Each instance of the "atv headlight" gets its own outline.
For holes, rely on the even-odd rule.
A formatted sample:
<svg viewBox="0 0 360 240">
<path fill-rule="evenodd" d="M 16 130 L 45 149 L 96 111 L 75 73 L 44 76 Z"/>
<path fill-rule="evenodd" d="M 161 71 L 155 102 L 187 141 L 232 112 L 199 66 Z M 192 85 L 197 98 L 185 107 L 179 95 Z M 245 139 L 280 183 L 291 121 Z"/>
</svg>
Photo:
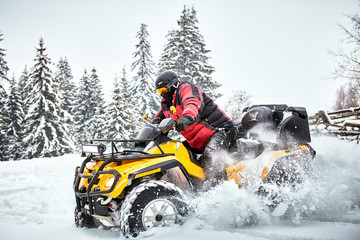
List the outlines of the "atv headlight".
<svg viewBox="0 0 360 240">
<path fill-rule="evenodd" d="M 110 177 L 106 182 L 104 186 L 105 188 L 109 188 L 109 190 L 114 183 L 115 179 L 115 177 Z"/>
<path fill-rule="evenodd" d="M 83 144 L 82 147 L 82 152 L 85 153 L 102 154 L 106 150 L 106 146 L 102 144 Z"/>
</svg>

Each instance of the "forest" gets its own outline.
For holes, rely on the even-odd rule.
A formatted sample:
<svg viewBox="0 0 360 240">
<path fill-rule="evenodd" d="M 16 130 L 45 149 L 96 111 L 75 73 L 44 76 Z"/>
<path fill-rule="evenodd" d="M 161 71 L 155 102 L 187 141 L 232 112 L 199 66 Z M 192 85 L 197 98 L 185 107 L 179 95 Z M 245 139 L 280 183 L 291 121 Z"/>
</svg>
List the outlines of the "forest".
<svg viewBox="0 0 360 240">
<path fill-rule="evenodd" d="M 65 154 L 77 152 L 79 144 L 95 138 L 106 138 L 127 139 L 136 137 L 137 133 L 144 123 L 141 118 L 144 113 L 152 119 L 159 108 L 160 98 L 154 88 L 154 80 L 157 74 L 165 70 L 171 69 L 178 73 L 182 80 L 192 81 L 211 97 L 217 99 L 222 95 L 219 91 L 221 84 L 211 77 L 216 68 L 210 64 L 210 52 L 198 27 L 197 10 L 184 6 L 177 23 L 177 27 L 168 32 L 162 54 L 156 63 L 153 59 L 149 40 L 148 25 L 142 23 L 137 33 L 131 66 L 132 78 L 124 67 L 120 75 L 114 78 L 111 97 L 104 96 L 103 89 L 96 68 L 85 69 L 80 79 L 73 79 L 71 64 L 66 57 L 55 60 L 48 56 L 44 38 L 40 38 L 31 67 L 26 66 L 18 79 L 8 76 L 9 70 L 6 60 L 6 49 L 0 48 L 0 125 L 1 129 L 0 138 L 0 160 L 3 161 L 61 156 Z M 337 98 L 334 102 L 334 110 L 359 106 L 360 92 L 360 62 L 359 58 L 360 36 L 360 18 L 358 14 L 348 16 L 354 28 L 348 29 L 339 25 L 345 35 L 342 47 L 330 53 L 328 57 L 334 57 L 338 64 L 338 68 L 334 71 L 333 76 L 336 81 L 345 79 L 345 83 L 338 91 Z M 229 97 L 225 109 L 230 116 L 234 118 L 240 117 L 243 107 L 251 103 L 251 96 L 244 91 L 234 91 L 233 95 Z M 0 31 L 0 42 L 7 38 Z"/>
</svg>

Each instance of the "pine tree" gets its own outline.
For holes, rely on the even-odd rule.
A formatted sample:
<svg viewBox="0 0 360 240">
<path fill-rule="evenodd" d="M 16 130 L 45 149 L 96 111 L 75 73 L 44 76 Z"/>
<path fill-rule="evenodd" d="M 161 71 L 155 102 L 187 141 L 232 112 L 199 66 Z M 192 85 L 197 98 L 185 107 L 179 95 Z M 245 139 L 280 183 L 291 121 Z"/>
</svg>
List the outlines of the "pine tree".
<svg viewBox="0 0 360 240">
<path fill-rule="evenodd" d="M 128 82 L 126 75 L 126 71 L 123 67 L 123 74 L 121 78 L 115 77 L 114 82 L 114 87 L 112 95 L 112 99 L 109 105 L 107 105 L 106 111 L 106 115 L 107 122 L 105 128 L 106 138 L 113 139 L 130 139 L 134 137 L 134 133 L 136 128 L 135 119 L 134 120 L 132 105 L 129 103 Z"/>
<path fill-rule="evenodd" d="M 4 58 L 6 54 L 4 53 L 6 49 L 0 48 L 0 84 L 3 85 L 3 80 L 8 81 L 7 73 L 9 69 L 7 65 L 7 63 Z M 0 31 L 0 42 L 3 41 L 2 35 L 3 37 L 3 35 Z"/>
<path fill-rule="evenodd" d="M 75 116 L 76 128 L 78 139 L 78 144 L 88 141 L 95 138 L 103 138 L 103 131 L 105 124 L 104 115 L 104 111 L 105 101 L 103 97 L 101 84 L 94 67 L 90 76 L 85 69 L 83 76 L 80 80 L 80 85 L 78 95 L 78 99 Z"/>
<path fill-rule="evenodd" d="M 8 139 L 6 135 L 7 132 L 9 127 L 9 123 L 10 121 L 8 112 L 6 106 L 7 106 L 7 102 L 8 96 L 3 86 L 3 84 L 0 84 L 0 161 L 3 161 L 8 160 L 7 147 L 8 143 Z"/>
<path fill-rule="evenodd" d="M 135 75 L 133 79 L 133 84 L 130 91 L 132 100 L 138 119 L 144 114 L 148 115 L 150 118 L 154 118 L 160 106 L 160 99 L 155 90 L 154 85 L 154 81 L 152 77 L 154 73 L 154 63 L 152 59 L 150 44 L 147 39 L 149 35 L 147 31 L 147 25 L 142 24 L 140 30 L 137 35 L 139 42 L 136 46 L 136 51 L 133 53 L 135 60 L 132 64 L 131 68 Z"/>
<path fill-rule="evenodd" d="M 24 121 L 25 115 L 23 109 L 23 101 L 19 87 L 18 83 L 14 76 L 10 82 L 10 92 L 9 96 L 8 107 L 7 106 L 10 122 L 9 127 L 7 132 L 8 144 L 8 158 L 11 160 L 17 160 L 21 159 L 24 154 L 24 150 L 22 142 L 24 135 L 23 131 Z"/>
<path fill-rule="evenodd" d="M 27 113 L 29 108 L 30 107 L 26 104 L 28 103 L 29 94 L 31 91 L 31 89 L 27 89 L 26 86 L 28 85 L 29 77 L 29 73 L 27 69 L 27 67 L 26 65 L 19 79 L 19 84 L 18 82 L 19 87 L 20 95 L 22 99 L 23 105 L 23 111 L 25 115 L 25 117 Z M 31 87 L 33 86 L 29 86 L 27 87 Z"/>
<path fill-rule="evenodd" d="M 167 43 L 164 47 L 163 52 L 160 57 L 160 59 L 158 63 L 158 74 L 165 71 L 169 70 L 173 70 L 178 72 L 178 74 L 180 74 L 179 69 L 176 68 L 177 59 L 176 58 L 179 54 L 177 46 L 177 42 L 179 41 L 177 38 L 177 30 L 173 29 L 171 30 L 170 30 L 166 36 L 167 42 Z"/>
<path fill-rule="evenodd" d="M 208 63 L 210 58 L 207 56 L 211 51 L 206 49 L 206 45 L 203 37 L 200 33 L 198 26 L 197 28 L 198 20 L 196 15 L 197 13 L 193 7 L 191 10 L 190 18 L 192 21 L 194 30 L 192 40 L 193 38 L 193 45 L 196 50 L 192 56 L 192 60 L 190 66 L 191 66 L 190 70 L 191 76 L 196 85 L 197 85 L 209 95 L 210 97 L 217 98 L 221 96 L 221 94 L 217 92 L 218 88 L 222 85 L 213 79 L 212 80 L 211 74 L 216 70 Z"/>
<path fill-rule="evenodd" d="M 73 116 L 74 114 L 75 103 L 77 98 L 77 89 L 76 85 L 73 80 L 73 77 L 70 66 L 67 59 L 60 58 L 60 59 L 57 65 L 58 70 L 55 75 L 57 80 L 59 81 L 59 91 L 64 110 L 66 110 L 69 114 Z"/>
<path fill-rule="evenodd" d="M 77 88 L 74 82 L 73 83 L 73 78 L 70 66 L 66 58 L 60 58 L 60 59 L 57 65 L 58 70 L 55 75 L 57 80 L 59 83 L 59 96 L 61 100 L 63 110 L 69 114 L 64 122 L 73 142 L 76 142 L 77 140 L 75 133 L 74 119 L 75 117 L 75 111 L 77 99 Z"/>
<path fill-rule="evenodd" d="M 123 114 L 126 124 L 125 131 L 129 132 L 128 133 L 128 137 L 132 139 L 136 137 L 138 133 L 138 128 L 140 128 L 141 124 L 134 114 L 134 105 L 130 104 L 132 103 L 126 100 L 131 98 L 130 91 L 129 93 L 130 85 L 128 80 L 127 73 L 125 67 L 123 67 L 122 71 L 122 75 L 120 79 L 120 83 L 119 85 L 121 90 L 119 95 L 123 95 L 124 107 L 126 114 Z"/>
<path fill-rule="evenodd" d="M 37 51 L 36 58 L 34 59 L 35 63 L 31 71 L 29 82 L 26 88 L 31 90 L 29 97 L 29 111 L 26 117 L 26 123 L 24 143 L 27 145 L 27 156 L 30 158 L 59 156 L 72 151 L 72 143 L 68 135 L 67 129 L 63 126 L 63 119 L 66 115 L 62 109 L 58 92 L 58 84 L 56 81 L 50 68 L 51 62 L 50 58 L 45 53 L 44 41 L 41 37 Z"/>
<path fill-rule="evenodd" d="M 94 116 L 92 117 L 86 122 L 85 123 L 83 135 L 86 142 L 92 139 L 99 139 L 104 138 L 104 129 L 105 123 L 104 110 L 103 112 L 104 107 L 96 106 L 94 110 L 95 110 Z"/>
<path fill-rule="evenodd" d="M 197 85 L 211 97 L 216 98 L 222 96 L 217 91 L 221 84 L 212 79 L 211 75 L 215 70 L 209 63 L 209 59 L 208 55 L 210 51 L 206 49 L 206 45 L 197 25 L 198 24 L 197 13 L 194 8 L 190 9 L 185 7 L 178 22 L 178 29 L 170 31 L 167 37 L 167 43 L 164 48 L 158 64 L 158 68 L 160 72 L 167 70 L 173 70 L 178 73 L 182 80 L 190 81 Z"/>
<path fill-rule="evenodd" d="M 86 121 L 90 119 L 94 111 L 93 111 L 91 103 L 90 105 L 91 97 L 91 86 L 89 76 L 86 69 L 85 68 L 82 78 L 80 79 L 80 83 L 78 91 L 78 96 L 77 98 L 78 100 L 76 104 L 76 123 L 78 131 L 78 134 L 80 135 L 82 134 L 82 130 Z"/>
<path fill-rule="evenodd" d="M 92 87 L 92 96 L 91 100 L 92 100 L 91 104 L 93 107 L 94 111 L 93 115 L 90 119 L 90 121 L 86 122 L 86 127 L 88 135 L 88 138 L 103 138 L 104 136 L 103 131 L 105 124 L 105 114 L 104 107 L 106 104 L 103 96 L 101 84 L 95 68 L 93 68 L 91 72 L 90 79 L 90 83 Z"/>
<path fill-rule="evenodd" d="M 91 117 L 94 111 L 92 105 L 90 104 L 91 98 L 91 87 L 89 75 L 86 69 L 85 69 L 82 77 L 80 80 L 80 85 L 79 85 L 77 101 L 75 111 L 76 109 L 75 116 L 75 125 L 76 129 L 75 130 L 77 138 L 77 145 L 78 145 L 86 141 L 85 130 L 85 124 Z"/>
<path fill-rule="evenodd" d="M 6 107 L 8 97 L 5 87 L 4 89 L 4 84 L 8 81 L 7 72 L 9 69 L 7 65 L 7 63 L 4 58 L 5 56 L 5 49 L 0 48 L 0 161 L 8 160 L 7 155 L 7 148 L 8 140 L 6 136 L 6 132 L 7 132 L 9 127 L 8 124 L 10 122 L 8 117 L 8 113 Z M 2 37 L 3 34 L 0 31 L 0 42 L 3 40 Z"/>
</svg>

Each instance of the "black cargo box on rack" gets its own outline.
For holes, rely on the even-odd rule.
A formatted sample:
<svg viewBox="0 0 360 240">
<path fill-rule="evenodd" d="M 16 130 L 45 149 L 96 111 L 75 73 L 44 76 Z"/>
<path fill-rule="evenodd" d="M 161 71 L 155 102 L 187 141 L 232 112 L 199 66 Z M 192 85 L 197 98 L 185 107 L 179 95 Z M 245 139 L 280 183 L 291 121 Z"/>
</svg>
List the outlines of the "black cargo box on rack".
<svg viewBox="0 0 360 240">
<path fill-rule="evenodd" d="M 284 104 L 265 104 L 263 105 L 254 105 L 244 109 L 241 121 L 235 120 L 237 126 L 240 131 L 240 135 L 258 125 L 262 124 L 265 128 L 266 131 L 276 131 L 277 136 L 276 143 L 281 148 L 286 148 L 311 142 L 308 120 L 308 116 L 305 107 L 289 107 Z"/>
</svg>

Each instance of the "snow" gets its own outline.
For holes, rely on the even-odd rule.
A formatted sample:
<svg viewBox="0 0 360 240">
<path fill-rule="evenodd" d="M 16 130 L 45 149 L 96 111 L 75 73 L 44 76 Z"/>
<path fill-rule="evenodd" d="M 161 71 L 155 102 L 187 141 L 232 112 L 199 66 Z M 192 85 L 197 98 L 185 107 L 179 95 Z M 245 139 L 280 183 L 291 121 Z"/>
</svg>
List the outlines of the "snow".
<svg viewBox="0 0 360 240">
<path fill-rule="evenodd" d="M 349 126 L 360 127 L 360 120 L 345 120 L 343 124 L 343 126 Z"/>
<path fill-rule="evenodd" d="M 191 204 L 194 208 L 194 212 L 183 226 L 154 229 L 141 234 L 138 239 L 160 240 L 195 239 L 257 240 L 270 239 L 333 239 L 360 240 L 360 156 L 360 146 L 354 142 L 344 141 L 331 137 L 313 137 L 312 147 L 318 152 L 315 161 L 315 177 L 310 181 L 304 183 L 304 188 L 295 194 L 287 193 L 288 199 L 277 208 L 273 214 L 266 212 L 261 199 L 245 189 L 239 189 L 233 184 L 228 182 L 199 196 L 193 200 Z M 5 240 L 34 239 L 44 240 L 53 239 L 124 239 L 118 230 L 76 228 L 73 222 L 73 213 L 75 202 L 72 186 L 75 166 L 79 165 L 83 159 L 77 155 L 67 155 L 56 158 L 47 158 L 9 162 L 0 162 L 0 238 Z M 296 213 L 286 218 L 284 213 L 291 203 Z"/>
</svg>

